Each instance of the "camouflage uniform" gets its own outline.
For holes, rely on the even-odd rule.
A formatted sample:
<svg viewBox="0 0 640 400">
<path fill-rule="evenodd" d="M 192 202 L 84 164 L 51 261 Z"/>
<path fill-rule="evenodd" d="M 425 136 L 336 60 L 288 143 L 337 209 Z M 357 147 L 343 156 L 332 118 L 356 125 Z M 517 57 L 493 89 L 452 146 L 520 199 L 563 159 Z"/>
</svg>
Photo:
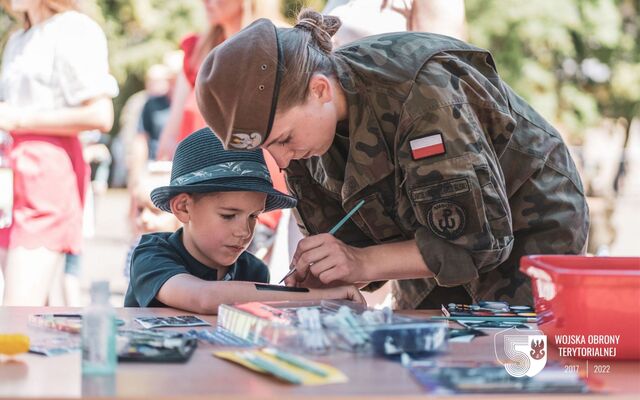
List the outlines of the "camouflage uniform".
<svg viewBox="0 0 640 400">
<path fill-rule="evenodd" d="M 358 247 L 414 239 L 427 266 L 435 274 L 434 278 L 397 281 L 393 286 L 397 308 L 418 308 L 435 288 L 463 288 L 472 300 L 502 300 L 517 304 L 532 304 L 530 282 L 518 269 L 520 256 L 536 253 L 578 254 L 584 250 L 588 228 L 588 211 L 581 182 L 569 153 L 558 132 L 507 86 L 498 75 L 491 55 L 486 51 L 448 37 L 419 33 L 396 33 L 366 38 L 336 51 L 336 73 L 348 99 L 348 136 L 338 135 L 327 154 L 306 160 L 292 161 L 286 172 L 290 189 L 298 198 L 297 217 L 308 235 L 326 232 L 360 200 L 367 202 L 336 235 L 341 241 Z M 443 141 L 444 152 L 429 156 L 412 154 L 411 144 L 425 137 Z M 447 290 L 438 290 L 430 302 L 436 304 L 449 302 Z"/>
</svg>

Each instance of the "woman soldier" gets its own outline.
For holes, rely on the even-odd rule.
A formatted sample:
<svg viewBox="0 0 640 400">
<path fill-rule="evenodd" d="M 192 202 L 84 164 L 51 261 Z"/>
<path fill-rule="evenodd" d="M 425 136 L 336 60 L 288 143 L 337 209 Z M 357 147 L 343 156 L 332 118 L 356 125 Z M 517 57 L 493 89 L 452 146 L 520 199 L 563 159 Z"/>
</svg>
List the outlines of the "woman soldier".
<svg viewBox="0 0 640 400">
<path fill-rule="evenodd" d="M 530 281 L 518 270 L 519 258 L 530 253 L 578 254 L 584 250 L 588 227 L 588 211 L 581 181 L 569 153 L 558 132 L 502 81 L 488 52 L 452 38 L 426 33 L 392 33 L 365 38 L 332 52 L 331 37 L 341 25 L 339 19 L 304 10 L 293 29 L 276 28 L 269 20 L 259 20 L 211 52 L 205 59 L 196 84 L 198 104 L 207 123 L 228 148 L 240 150 L 260 146 L 267 149 L 286 172 L 289 188 L 298 198 L 298 219 L 310 236 L 300 242 L 294 256 L 295 273 L 286 280 L 287 285 L 315 286 L 354 283 L 376 288 L 380 281 L 393 279 L 397 308 L 439 308 L 444 302 L 468 303 L 483 300 L 503 300 L 515 304 L 532 304 Z M 362 199 L 366 203 L 335 236 L 325 233 Z"/>
</svg>

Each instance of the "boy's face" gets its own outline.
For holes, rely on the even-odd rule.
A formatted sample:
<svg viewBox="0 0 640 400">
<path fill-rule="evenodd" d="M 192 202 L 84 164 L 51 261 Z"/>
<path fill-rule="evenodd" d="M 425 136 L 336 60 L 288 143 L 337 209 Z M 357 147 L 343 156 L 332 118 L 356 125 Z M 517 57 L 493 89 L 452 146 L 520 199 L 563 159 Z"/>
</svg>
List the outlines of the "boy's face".
<svg viewBox="0 0 640 400">
<path fill-rule="evenodd" d="M 213 268 L 225 267 L 234 263 L 242 252 L 246 250 L 252 239 L 258 215 L 264 211 L 266 198 L 266 194 L 257 192 L 219 192 L 210 194 L 194 195 L 187 195 L 185 206 L 188 212 L 177 216 L 184 223 L 183 240 L 186 248 L 196 259 L 204 264 Z"/>
</svg>

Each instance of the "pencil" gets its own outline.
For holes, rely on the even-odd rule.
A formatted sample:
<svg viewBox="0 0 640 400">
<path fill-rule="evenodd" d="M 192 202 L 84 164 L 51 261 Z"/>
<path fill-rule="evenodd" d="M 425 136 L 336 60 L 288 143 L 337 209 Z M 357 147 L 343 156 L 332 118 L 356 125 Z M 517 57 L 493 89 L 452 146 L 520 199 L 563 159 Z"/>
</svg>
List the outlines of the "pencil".
<svg viewBox="0 0 640 400">
<path fill-rule="evenodd" d="M 272 348 L 266 348 L 262 351 L 273 356 L 280 360 L 293 366 L 305 370 L 314 374 L 322 377 L 326 377 L 329 375 L 328 372 L 310 363 L 306 360 L 287 353 L 284 353 Z"/>
<path fill-rule="evenodd" d="M 291 372 L 284 368 L 259 355 L 259 354 L 247 351 L 245 352 L 236 352 L 235 354 L 246 361 L 271 374 L 279 378 L 294 384 L 303 384 L 302 379 L 298 377 L 295 373 Z"/>
<path fill-rule="evenodd" d="M 359 209 L 365 202 L 364 200 L 361 200 L 327 233 L 334 235 Z M 289 265 L 290 271 L 279 281 L 279 285 L 287 278 L 293 274 L 297 270 L 293 266 L 293 262 Z"/>
</svg>

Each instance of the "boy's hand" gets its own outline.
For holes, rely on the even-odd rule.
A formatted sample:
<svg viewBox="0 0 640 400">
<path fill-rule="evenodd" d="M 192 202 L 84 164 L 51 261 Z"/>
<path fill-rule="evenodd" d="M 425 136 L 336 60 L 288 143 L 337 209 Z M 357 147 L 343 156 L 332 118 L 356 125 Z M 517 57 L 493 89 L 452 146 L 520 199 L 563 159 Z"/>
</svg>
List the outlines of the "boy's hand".
<svg viewBox="0 0 640 400">
<path fill-rule="evenodd" d="M 338 299 L 344 299 L 356 302 L 362 304 L 366 306 L 367 304 L 365 299 L 361 293 L 356 287 L 352 285 L 342 286 L 334 288 L 329 290 L 338 290 Z"/>
</svg>

